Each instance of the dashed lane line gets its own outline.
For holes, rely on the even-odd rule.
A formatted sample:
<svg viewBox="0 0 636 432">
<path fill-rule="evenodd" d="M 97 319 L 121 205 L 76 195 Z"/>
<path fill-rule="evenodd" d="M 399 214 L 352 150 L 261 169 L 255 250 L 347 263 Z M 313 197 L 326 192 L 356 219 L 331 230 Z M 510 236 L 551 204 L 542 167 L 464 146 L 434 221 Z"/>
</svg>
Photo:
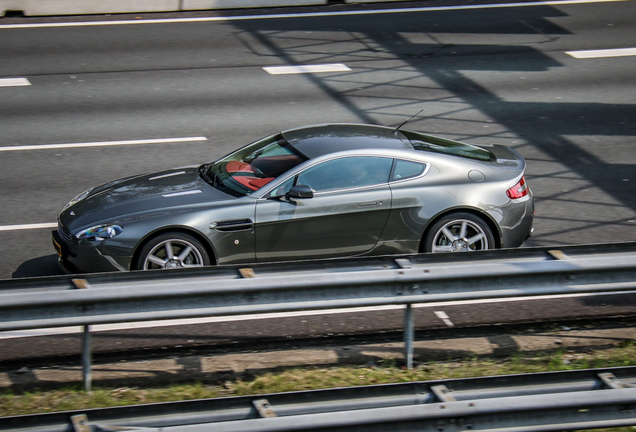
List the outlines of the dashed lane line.
<svg viewBox="0 0 636 432">
<path fill-rule="evenodd" d="M 434 311 L 435 315 L 443 321 L 446 325 L 450 327 L 454 327 L 454 323 L 450 320 L 449 316 L 443 311 Z"/>
<path fill-rule="evenodd" d="M 25 86 L 29 86 L 31 85 L 30 81 L 26 78 L 0 78 L 0 87 L 10 87 Z"/>
<path fill-rule="evenodd" d="M 20 230 L 43 229 L 49 229 L 57 227 L 57 223 L 38 223 L 36 224 L 24 224 L 10 225 L 0 226 L 0 231 L 14 231 Z"/>
<path fill-rule="evenodd" d="M 97 142 L 74 143 L 60 144 L 28 145 L 5 146 L 0 148 L 0 152 L 17 151 L 43 150 L 77 148 L 100 147 L 113 146 L 136 145 L 161 144 L 166 143 L 173 143 L 196 142 L 207 141 L 207 137 L 197 137 L 170 138 L 160 139 L 132 140 Z"/>
<path fill-rule="evenodd" d="M 605 58 L 616 57 L 632 56 L 636 56 L 636 48 L 621 48 L 617 49 L 612 49 L 590 50 L 570 51 L 565 53 L 577 59 Z"/>
<path fill-rule="evenodd" d="M 323 64 L 319 65 L 307 65 L 285 66 L 277 66 L 263 67 L 263 70 L 272 75 L 302 74 L 307 73 L 318 73 L 341 72 L 352 71 L 349 67 L 344 64 Z"/>
</svg>

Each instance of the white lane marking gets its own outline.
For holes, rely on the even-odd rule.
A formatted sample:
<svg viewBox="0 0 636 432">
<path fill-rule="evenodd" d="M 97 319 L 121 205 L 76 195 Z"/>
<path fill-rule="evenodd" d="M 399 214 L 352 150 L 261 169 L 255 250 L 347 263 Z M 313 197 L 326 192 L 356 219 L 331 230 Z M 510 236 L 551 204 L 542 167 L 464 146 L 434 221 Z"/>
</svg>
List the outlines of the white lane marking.
<svg viewBox="0 0 636 432">
<path fill-rule="evenodd" d="M 48 229 L 57 227 L 57 223 L 40 223 L 36 224 L 30 224 L 10 225 L 0 226 L 0 231 L 13 231 L 20 230 L 41 229 L 48 228 Z"/>
<path fill-rule="evenodd" d="M 248 20 L 279 19 L 310 17 L 319 17 L 386 14 L 461 10 L 507 8 L 537 6 L 547 6 L 581 4 L 632 1 L 630 0 L 558 0 L 554 1 L 536 1 L 524 3 L 517 3 L 482 5 L 447 6 L 441 7 L 429 7 L 379 10 L 324 12 L 293 14 L 279 14 L 252 16 L 214 17 L 139 20 L 109 21 L 77 22 L 53 23 L 11 24 L 0 25 L 0 29 L 33 28 L 60 27 L 95 26 L 124 25 L 155 24 L 201 22 L 222 22 Z"/>
<path fill-rule="evenodd" d="M 173 143 L 192 142 L 207 141 L 207 137 L 186 137 L 182 138 L 151 139 L 143 140 L 130 140 L 118 141 L 96 142 L 56 144 L 13 146 L 0 147 L 0 152 L 7 151 L 17 151 L 37 150 L 60 149 L 75 148 L 98 147 L 112 146 L 135 145 L 160 144 L 165 143 Z"/>
<path fill-rule="evenodd" d="M 434 311 L 435 315 L 443 321 L 447 326 L 452 327 L 454 326 L 454 324 L 450 319 L 448 315 L 443 311 Z"/>
<path fill-rule="evenodd" d="M 4 87 L 25 86 L 29 86 L 31 85 L 30 81 L 26 78 L 3 78 L 1 79 L 0 80 L 0 87 Z"/>
<path fill-rule="evenodd" d="M 279 66 L 263 67 L 263 70 L 272 75 L 294 74 L 313 73 L 342 72 L 351 71 L 349 67 L 343 64 L 323 64 L 321 65 L 307 65 L 285 66 Z"/>
<path fill-rule="evenodd" d="M 402 305 L 389 305 L 385 306 L 307 311 L 246 315 L 170 320 L 97 325 L 90 326 L 93 332 L 122 330 L 188 325 L 270 319 L 326 315 L 394 310 L 400 310 L 406 307 Z M 636 291 L 626 291 L 624 292 L 610 292 L 567 294 L 551 296 L 547 295 L 530 297 L 515 297 L 500 299 L 489 299 L 454 301 L 432 303 L 414 304 L 412 308 L 424 308 L 465 305 L 512 302 L 536 300 L 587 297 L 606 295 L 634 294 Z M 0 340 L 5 339 L 79 333 L 83 332 L 83 327 L 62 327 L 58 328 L 0 332 Z"/>
<path fill-rule="evenodd" d="M 571 51 L 565 53 L 577 59 L 602 58 L 614 57 L 629 56 L 636 56 L 636 48 L 622 48 L 618 49 L 611 49 L 591 50 Z"/>
<path fill-rule="evenodd" d="M 122 324 L 114 324 L 92 325 L 91 332 L 122 330 L 188 325 L 232 322 L 253 320 L 272 319 L 321 315 L 343 313 L 360 312 L 401 309 L 404 306 L 380 306 L 378 307 L 352 308 L 327 311 L 323 310 L 260 314 L 216 317 L 141 322 L 137 322 Z M 83 327 L 60 327 L 60 328 L 26 330 L 0 332 L 0 340 L 5 339 L 63 334 L 74 334 L 83 332 Z"/>
</svg>

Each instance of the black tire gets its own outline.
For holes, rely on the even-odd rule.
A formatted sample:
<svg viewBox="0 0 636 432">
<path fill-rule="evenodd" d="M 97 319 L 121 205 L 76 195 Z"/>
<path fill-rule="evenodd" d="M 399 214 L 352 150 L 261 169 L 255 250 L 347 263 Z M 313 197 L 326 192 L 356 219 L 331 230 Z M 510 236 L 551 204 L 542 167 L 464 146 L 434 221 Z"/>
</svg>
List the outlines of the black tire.
<svg viewBox="0 0 636 432">
<path fill-rule="evenodd" d="M 204 245 L 197 239 L 191 235 L 180 232 L 168 232 L 152 238 L 144 244 L 140 251 L 134 264 L 134 268 L 138 270 L 163 269 L 206 266 L 210 264 L 210 257 Z M 171 257 L 167 256 L 170 249 Z"/>
<path fill-rule="evenodd" d="M 496 246 L 495 239 L 492 231 L 488 224 L 481 218 L 471 213 L 461 212 L 449 214 L 443 217 L 431 226 L 423 240 L 422 251 L 427 252 L 441 253 L 446 252 L 467 252 L 481 250 L 494 249 Z M 464 230 L 463 237 L 461 231 Z"/>
</svg>

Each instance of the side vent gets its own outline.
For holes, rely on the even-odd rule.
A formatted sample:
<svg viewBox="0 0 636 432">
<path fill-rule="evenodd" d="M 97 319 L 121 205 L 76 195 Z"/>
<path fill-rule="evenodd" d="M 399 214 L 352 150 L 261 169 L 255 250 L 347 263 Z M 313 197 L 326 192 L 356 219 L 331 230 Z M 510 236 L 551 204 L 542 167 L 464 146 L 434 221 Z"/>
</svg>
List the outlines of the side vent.
<svg viewBox="0 0 636 432">
<path fill-rule="evenodd" d="M 247 230 L 252 229 L 253 225 L 253 221 L 250 219 L 243 219 L 239 220 L 224 221 L 215 223 L 211 223 L 210 228 L 213 229 L 224 232 L 236 231 Z"/>
</svg>

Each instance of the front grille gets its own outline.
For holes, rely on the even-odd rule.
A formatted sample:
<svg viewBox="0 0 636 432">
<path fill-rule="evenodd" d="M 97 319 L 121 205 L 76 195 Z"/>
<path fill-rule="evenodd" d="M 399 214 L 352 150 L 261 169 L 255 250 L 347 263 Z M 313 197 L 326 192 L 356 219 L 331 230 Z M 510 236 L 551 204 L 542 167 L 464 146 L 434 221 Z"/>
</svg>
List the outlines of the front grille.
<svg viewBox="0 0 636 432">
<path fill-rule="evenodd" d="M 60 223 L 58 223 L 57 232 L 59 237 L 64 243 L 67 247 L 70 255 L 77 256 L 78 251 L 77 245 L 72 242 L 72 238 L 70 232 Z"/>
</svg>

